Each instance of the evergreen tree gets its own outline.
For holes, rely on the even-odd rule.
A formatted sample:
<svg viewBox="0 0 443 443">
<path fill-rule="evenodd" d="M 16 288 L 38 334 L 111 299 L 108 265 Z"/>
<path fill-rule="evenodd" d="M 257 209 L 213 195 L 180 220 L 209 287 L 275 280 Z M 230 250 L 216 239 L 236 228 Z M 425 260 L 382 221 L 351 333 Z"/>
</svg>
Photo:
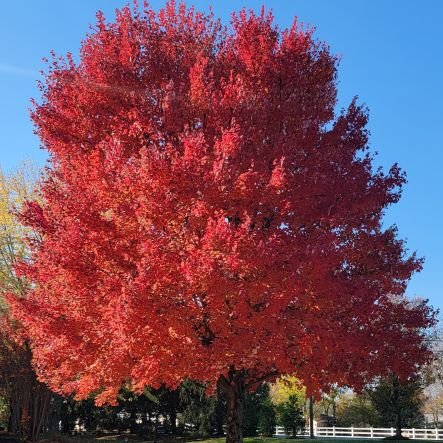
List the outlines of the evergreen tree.
<svg viewBox="0 0 443 443">
<path fill-rule="evenodd" d="M 407 381 L 402 381 L 395 373 L 382 379 L 374 386 L 367 391 L 375 408 L 381 417 L 381 426 L 390 426 L 395 427 L 396 431 L 395 438 L 402 438 L 402 427 L 419 427 L 423 422 L 423 417 L 421 410 L 423 399 L 422 395 L 423 387 L 422 380 L 417 378 Z"/>
<path fill-rule="evenodd" d="M 207 437 L 213 433 L 213 424 L 216 410 L 217 398 L 213 396 L 206 396 L 206 388 L 203 384 L 189 380 L 185 380 L 180 387 L 180 397 L 183 410 L 182 415 L 182 423 L 186 431 L 190 431 L 192 435 L 200 437 Z"/>
<path fill-rule="evenodd" d="M 276 413 L 274 405 L 270 399 L 266 399 L 261 405 L 259 410 L 258 423 L 258 431 L 261 436 L 268 437 L 272 437 L 275 433 L 276 423 L 277 425 L 276 418 Z"/>
<path fill-rule="evenodd" d="M 259 420 L 265 421 L 263 415 L 270 411 L 271 415 L 275 415 L 275 412 L 268 408 L 268 404 L 270 400 L 270 388 L 268 383 L 263 383 L 256 391 L 245 393 L 245 406 L 243 420 L 243 436 L 256 436 L 259 426 Z M 273 429 L 272 433 L 274 433 Z"/>
<path fill-rule="evenodd" d="M 285 428 L 285 432 L 295 438 L 304 429 L 305 425 L 305 420 L 302 408 L 300 404 L 299 400 L 296 395 L 290 395 L 287 401 L 280 403 L 277 407 L 277 423 Z"/>
</svg>

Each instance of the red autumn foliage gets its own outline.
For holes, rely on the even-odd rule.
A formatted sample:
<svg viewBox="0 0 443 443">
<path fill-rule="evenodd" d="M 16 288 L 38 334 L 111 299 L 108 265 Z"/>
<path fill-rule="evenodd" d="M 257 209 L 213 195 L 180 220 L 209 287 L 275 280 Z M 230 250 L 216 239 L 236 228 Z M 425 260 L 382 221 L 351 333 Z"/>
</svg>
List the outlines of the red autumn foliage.
<svg viewBox="0 0 443 443">
<path fill-rule="evenodd" d="M 368 146 L 367 111 L 355 102 L 335 116 L 337 59 L 296 22 L 289 30 L 279 30 L 269 15 L 242 11 L 234 16 L 228 31 L 216 20 L 170 1 L 162 11 L 122 9 L 112 24 L 99 15 L 97 28 L 83 41 L 80 61 L 55 59 L 42 87 L 43 99 L 32 111 L 38 135 L 52 158 L 42 187 L 43 203 L 30 202 L 21 218 L 42 237 L 32 244 L 32 262 L 21 265 L 21 272 L 36 283 L 26 300 L 10 300 L 14 314 L 28 328 L 37 372 L 55 390 L 83 397 L 99 391 L 98 402 L 112 401 L 124 382 L 137 389 L 163 382 L 174 386 L 187 377 L 214 384 L 222 375 L 242 370 L 249 383 L 279 374 L 294 374 L 313 391 L 335 382 L 357 387 L 375 375 L 391 370 L 406 375 L 429 356 L 423 341 L 423 331 L 434 323 L 434 311 L 424 302 L 411 303 L 402 298 L 409 277 L 421 267 L 421 259 L 407 255 L 395 229 L 381 226 L 385 208 L 398 201 L 405 176 L 395 164 L 387 173 L 373 168 Z"/>
</svg>

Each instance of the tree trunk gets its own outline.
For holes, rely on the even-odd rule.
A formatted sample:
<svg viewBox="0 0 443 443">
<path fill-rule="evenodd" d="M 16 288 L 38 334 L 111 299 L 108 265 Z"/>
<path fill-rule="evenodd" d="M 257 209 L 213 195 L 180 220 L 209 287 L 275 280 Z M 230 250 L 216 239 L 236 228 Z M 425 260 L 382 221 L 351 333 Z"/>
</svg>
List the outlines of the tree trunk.
<svg viewBox="0 0 443 443">
<path fill-rule="evenodd" d="M 24 440 L 36 441 L 39 435 L 43 430 L 49 414 L 49 409 L 52 393 L 47 386 L 39 382 L 31 366 L 32 355 L 28 344 L 18 345 L 11 343 L 13 347 L 13 357 L 3 369 L 3 381 L 6 396 L 8 400 L 10 408 L 10 415 L 7 428 Z"/>
<path fill-rule="evenodd" d="M 175 408 L 171 408 L 169 415 L 171 430 L 171 432 L 174 436 L 177 432 L 177 428 L 176 424 L 177 420 L 177 411 Z"/>
<path fill-rule="evenodd" d="M 239 371 L 232 369 L 229 373 L 228 378 L 221 376 L 218 381 L 218 384 L 226 399 L 227 407 L 227 414 L 226 418 L 227 422 L 226 443 L 242 443 L 242 428 L 243 422 L 244 400 L 245 388 L 244 375 L 244 371 Z"/>
<path fill-rule="evenodd" d="M 310 435 L 310 439 L 314 439 L 314 400 L 313 396 L 310 396 L 309 401 L 309 415 Z"/>
<path fill-rule="evenodd" d="M 334 397 L 333 404 L 333 426 L 336 426 L 336 411 L 337 407 L 336 403 L 336 399 Z"/>
<path fill-rule="evenodd" d="M 154 431 L 153 442 L 156 443 L 157 443 L 158 431 L 158 415 L 156 412 L 154 426 Z"/>
<path fill-rule="evenodd" d="M 9 408 L 9 412 L 8 423 L 7 432 L 10 433 L 15 433 L 17 432 L 15 428 L 14 427 L 14 418 L 13 420 L 14 415 L 12 414 L 14 414 L 12 406 L 10 404 Z"/>
<path fill-rule="evenodd" d="M 402 436 L 402 414 L 400 410 L 398 413 L 397 411 L 396 424 L 396 436 L 397 438 L 401 438 Z"/>
<path fill-rule="evenodd" d="M 400 382 L 398 377 L 394 374 L 392 382 L 393 387 L 392 396 L 392 402 L 394 406 L 396 418 L 396 435 L 397 439 L 402 437 L 402 408 L 400 404 Z"/>
</svg>

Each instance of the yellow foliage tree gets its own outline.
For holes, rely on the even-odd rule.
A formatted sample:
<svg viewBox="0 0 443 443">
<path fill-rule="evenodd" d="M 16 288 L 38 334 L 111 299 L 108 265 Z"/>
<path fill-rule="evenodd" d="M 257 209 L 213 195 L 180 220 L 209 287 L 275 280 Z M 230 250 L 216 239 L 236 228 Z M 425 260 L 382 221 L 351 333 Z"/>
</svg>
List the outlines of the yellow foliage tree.
<svg viewBox="0 0 443 443">
<path fill-rule="evenodd" d="M 0 169 L 0 394 L 2 398 L 3 410 L 9 411 L 8 424 L 9 430 L 19 435 L 22 439 L 35 441 L 47 422 L 49 407 L 52 394 L 46 386 L 38 381 L 31 365 L 32 355 L 30 348 L 27 343 L 17 343 L 12 336 L 15 330 L 8 320 L 7 308 L 2 296 L 7 293 L 12 293 L 19 297 L 26 297 L 28 283 L 16 275 L 14 268 L 16 263 L 26 259 L 27 250 L 24 236 L 34 234 L 25 230 L 16 218 L 15 214 L 27 199 L 34 201 L 37 197 L 35 188 L 37 173 L 31 164 L 26 164 L 15 173 L 6 174 Z"/>
<path fill-rule="evenodd" d="M 295 376 L 285 376 L 278 379 L 275 383 L 271 385 L 270 391 L 270 395 L 273 403 L 277 405 L 287 402 L 291 396 L 295 396 L 301 408 L 305 402 L 306 396 L 306 389 Z"/>
<path fill-rule="evenodd" d="M 26 164 L 15 172 L 11 174 L 5 174 L 0 168 L 0 290 L 0 294 L 6 292 L 13 292 L 20 296 L 25 295 L 25 289 L 23 280 L 17 277 L 14 271 L 14 264 L 18 261 L 23 259 L 26 253 L 26 246 L 23 240 L 26 233 L 23 227 L 16 218 L 15 213 L 22 205 L 25 200 L 33 200 L 37 198 L 35 185 L 37 177 L 37 173 L 34 167 L 30 164 Z M 2 302 L 2 297 L 0 297 L 0 305 Z"/>
</svg>

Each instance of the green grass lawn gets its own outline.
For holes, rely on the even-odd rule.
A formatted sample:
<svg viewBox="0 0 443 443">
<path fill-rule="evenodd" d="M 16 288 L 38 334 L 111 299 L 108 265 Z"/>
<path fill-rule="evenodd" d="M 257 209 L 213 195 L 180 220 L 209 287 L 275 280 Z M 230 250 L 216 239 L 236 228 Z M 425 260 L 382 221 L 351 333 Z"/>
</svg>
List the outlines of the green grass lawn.
<svg viewBox="0 0 443 443">
<path fill-rule="evenodd" d="M 244 443 L 279 443 L 277 442 L 286 443 L 302 443 L 300 442 L 309 443 L 309 438 L 298 439 L 282 438 L 251 437 L 247 437 L 243 439 Z M 337 438 L 314 438 L 315 443 L 369 443 L 372 441 L 382 441 L 382 438 L 378 439 L 367 439 L 347 438 L 343 439 Z M 210 438 L 212 439 L 198 440 L 188 443 L 224 443 L 226 438 Z M 426 442 L 428 443 L 436 441 L 436 442 L 440 442 L 443 440 L 411 440 L 411 442 Z M 394 442 L 397 440 L 389 440 L 389 442 Z M 404 443 L 405 439 L 400 441 Z"/>
</svg>

